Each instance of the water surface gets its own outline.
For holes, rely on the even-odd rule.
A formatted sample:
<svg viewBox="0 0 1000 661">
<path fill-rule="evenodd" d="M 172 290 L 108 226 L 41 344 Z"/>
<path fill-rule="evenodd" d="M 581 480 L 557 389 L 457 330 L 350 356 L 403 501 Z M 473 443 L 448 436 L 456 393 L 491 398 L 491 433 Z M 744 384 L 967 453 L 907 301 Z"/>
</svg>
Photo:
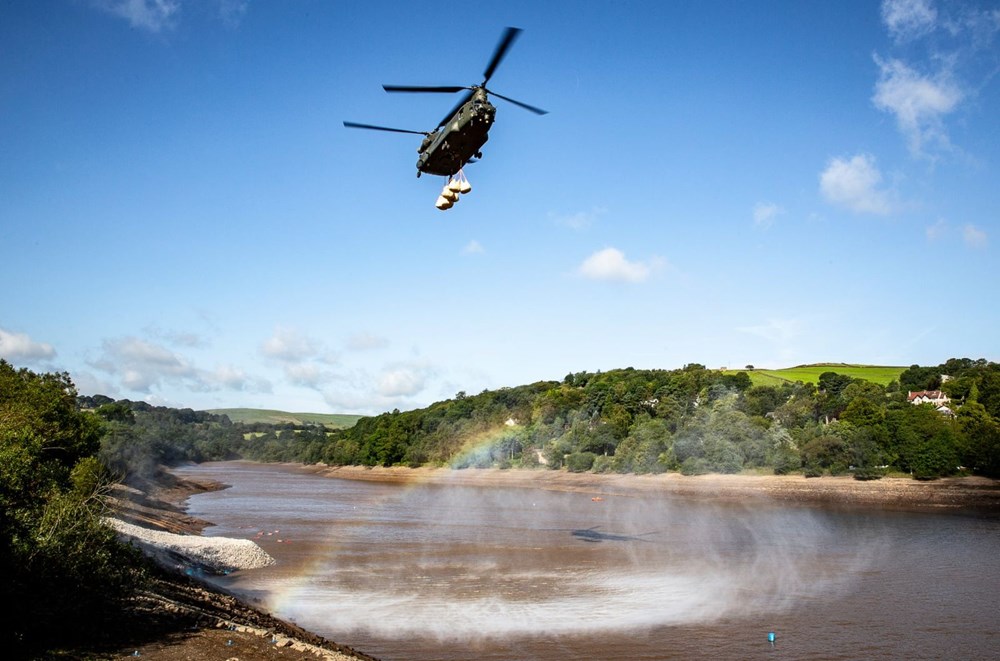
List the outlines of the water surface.
<svg viewBox="0 0 1000 661">
<path fill-rule="evenodd" d="M 182 468 L 178 474 L 220 480 L 232 488 L 191 497 L 189 513 L 216 523 L 205 534 L 252 538 L 279 560 L 276 566 L 219 579 L 222 585 L 319 634 L 384 659 L 755 658 L 993 658 L 1000 646 L 1000 521 L 996 518 L 796 507 L 755 499 L 743 504 L 723 504 L 651 495 L 592 499 L 591 494 L 427 484 L 383 484 L 321 477 L 289 467 L 226 462 Z"/>
</svg>

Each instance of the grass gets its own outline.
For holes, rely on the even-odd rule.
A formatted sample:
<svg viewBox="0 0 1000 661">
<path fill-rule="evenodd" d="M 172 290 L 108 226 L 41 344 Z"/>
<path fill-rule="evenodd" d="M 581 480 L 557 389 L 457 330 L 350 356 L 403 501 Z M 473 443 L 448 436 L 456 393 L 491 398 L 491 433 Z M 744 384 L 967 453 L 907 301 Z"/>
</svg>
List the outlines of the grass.
<svg viewBox="0 0 1000 661">
<path fill-rule="evenodd" d="M 826 372 L 831 372 L 856 378 L 864 379 L 884 386 L 891 382 L 899 379 L 900 374 L 908 368 L 900 366 L 881 366 L 859 365 L 839 363 L 820 363 L 811 365 L 803 365 L 775 370 L 757 369 L 747 372 L 754 385 L 768 385 L 772 386 L 800 381 L 807 383 L 817 384 L 820 375 Z"/>
<path fill-rule="evenodd" d="M 347 414 L 330 414 L 299 412 L 288 412 L 276 410 L 241 408 L 230 408 L 226 409 L 210 409 L 209 413 L 226 415 L 234 422 L 240 422 L 248 424 L 256 423 L 279 424 L 289 423 L 296 424 L 322 424 L 329 428 L 347 428 L 352 426 L 363 416 Z"/>
</svg>

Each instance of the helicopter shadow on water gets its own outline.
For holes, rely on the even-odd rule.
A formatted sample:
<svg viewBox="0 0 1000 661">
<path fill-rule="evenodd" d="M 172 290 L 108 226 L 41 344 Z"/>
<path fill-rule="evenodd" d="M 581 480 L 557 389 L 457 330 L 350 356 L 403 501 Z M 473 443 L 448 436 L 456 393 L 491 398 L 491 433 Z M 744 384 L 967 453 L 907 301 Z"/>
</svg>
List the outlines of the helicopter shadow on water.
<svg viewBox="0 0 1000 661">
<path fill-rule="evenodd" d="M 558 529 L 562 532 L 569 532 L 571 536 L 588 543 L 617 542 L 637 542 L 650 543 L 654 540 L 646 539 L 646 537 L 657 534 L 655 531 L 636 535 L 628 535 L 616 533 L 606 532 L 599 530 L 600 526 L 594 526 L 585 529 L 581 528 L 573 529 Z"/>
</svg>

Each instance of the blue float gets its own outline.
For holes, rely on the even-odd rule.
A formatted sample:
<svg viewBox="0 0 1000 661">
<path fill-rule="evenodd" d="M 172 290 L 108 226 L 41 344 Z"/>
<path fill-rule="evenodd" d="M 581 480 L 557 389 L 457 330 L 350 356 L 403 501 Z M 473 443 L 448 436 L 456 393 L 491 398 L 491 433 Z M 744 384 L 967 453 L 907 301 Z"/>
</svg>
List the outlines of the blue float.
<svg viewBox="0 0 1000 661">
<path fill-rule="evenodd" d="M 768 642 L 769 642 L 773 645 L 775 641 L 775 637 L 776 637 L 774 632 L 769 632 L 768 635 Z"/>
</svg>

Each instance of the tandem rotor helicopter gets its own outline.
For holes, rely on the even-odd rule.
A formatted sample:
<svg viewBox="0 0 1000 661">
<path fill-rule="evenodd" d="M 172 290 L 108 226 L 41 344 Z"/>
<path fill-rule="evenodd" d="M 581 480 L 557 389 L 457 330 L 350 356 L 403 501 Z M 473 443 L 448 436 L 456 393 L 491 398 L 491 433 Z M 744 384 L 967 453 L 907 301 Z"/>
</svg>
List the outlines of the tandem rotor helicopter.
<svg viewBox="0 0 1000 661">
<path fill-rule="evenodd" d="M 385 92 L 432 93 L 455 93 L 466 90 L 465 95 L 433 131 L 417 131 L 344 121 L 345 127 L 424 135 L 424 139 L 418 149 L 417 177 L 424 173 L 449 177 L 436 203 L 438 209 L 447 210 L 457 201 L 459 196 L 472 190 L 463 170 L 465 165 L 482 157 L 481 149 L 488 139 L 488 133 L 494 121 L 496 108 L 487 100 L 490 94 L 539 115 L 546 114 L 546 111 L 488 90 L 486 86 L 510 47 L 522 30 L 518 28 L 507 27 L 485 70 L 482 84 L 470 86 L 415 86 L 383 85 Z"/>
</svg>

